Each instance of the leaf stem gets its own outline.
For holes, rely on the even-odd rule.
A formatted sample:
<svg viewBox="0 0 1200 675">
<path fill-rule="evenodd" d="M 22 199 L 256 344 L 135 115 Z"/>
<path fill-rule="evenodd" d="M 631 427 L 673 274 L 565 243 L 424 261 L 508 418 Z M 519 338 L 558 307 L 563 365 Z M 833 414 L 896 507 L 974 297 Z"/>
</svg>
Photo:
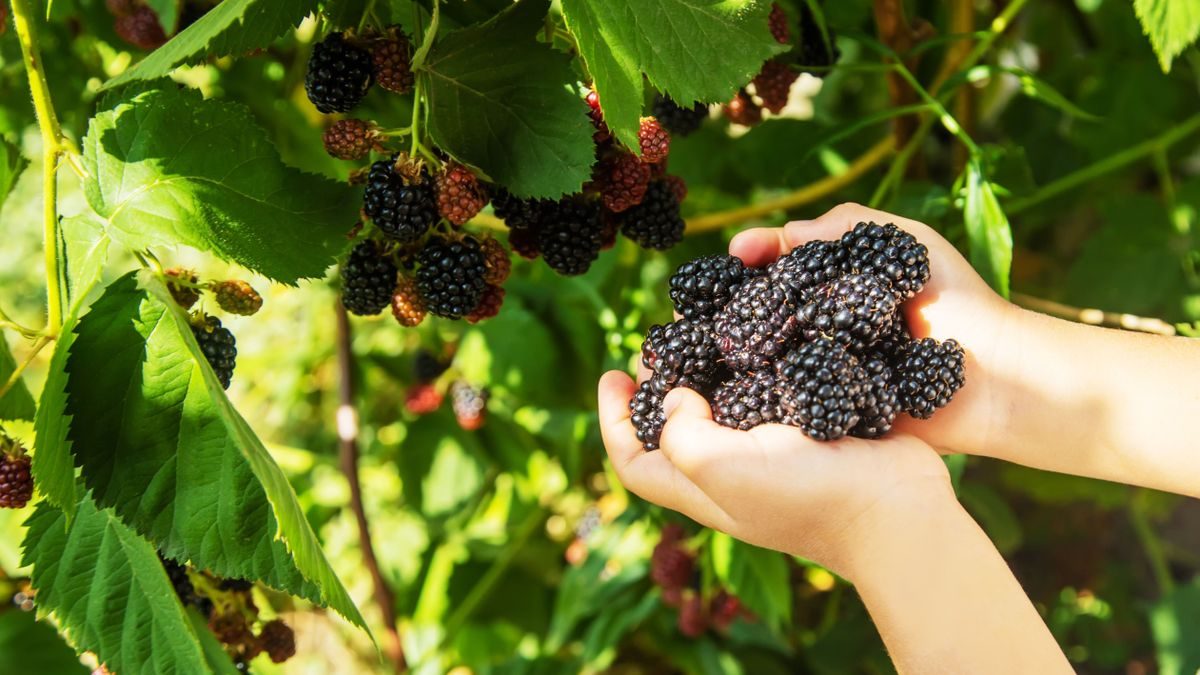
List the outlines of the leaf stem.
<svg viewBox="0 0 1200 675">
<path fill-rule="evenodd" d="M 56 337 L 62 326 L 64 288 L 59 250 L 59 223 L 57 211 L 57 171 L 60 157 L 69 146 L 63 137 L 50 94 L 35 30 L 31 20 L 33 16 L 29 0 L 12 0 L 11 5 L 16 34 L 20 44 L 32 98 L 42 138 L 43 162 L 43 226 L 45 274 L 47 287 L 47 336 Z"/>
<path fill-rule="evenodd" d="M 0 388 L 0 400 L 12 389 L 19 380 L 23 373 L 45 346 L 55 339 L 49 336 L 42 336 L 35 341 L 31 352 L 25 360 L 15 368 L 5 383 Z"/>
<path fill-rule="evenodd" d="M 421 69 L 436 36 L 438 29 L 440 11 L 439 10 L 439 0 L 433 0 L 433 6 L 431 20 L 427 31 L 424 36 L 420 46 L 413 56 L 411 63 L 411 69 L 414 71 Z"/>
<path fill-rule="evenodd" d="M 27 327 L 11 319 L 4 310 L 0 307 L 0 328 L 7 328 L 19 333 L 24 337 L 29 338 L 34 338 L 41 337 L 45 334 L 41 331 Z"/>
</svg>

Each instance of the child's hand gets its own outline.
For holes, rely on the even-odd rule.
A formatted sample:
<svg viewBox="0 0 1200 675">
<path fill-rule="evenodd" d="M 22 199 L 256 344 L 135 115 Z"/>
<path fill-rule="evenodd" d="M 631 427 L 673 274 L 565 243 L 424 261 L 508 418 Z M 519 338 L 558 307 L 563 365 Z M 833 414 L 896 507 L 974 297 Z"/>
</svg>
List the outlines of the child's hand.
<svg viewBox="0 0 1200 675">
<path fill-rule="evenodd" d="M 853 580 L 858 575 L 857 565 L 870 557 L 884 530 L 901 531 L 929 519 L 933 511 L 959 511 L 943 461 L 927 444 L 911 436 L 897 433 L 877 442 L 848 438 L 835 442 L 815 442 L 797 428 L 780 425 L 767 425 L 739 432 L 716 424 L 706 401 L 691 389 L 674 389 L 663 402 L 667 418 L 660 440 L 661 451 L 644 452 L 629 418 L 628 402 L 634 391 L 634 383 L 625 373 L 609 372 L 600 380 L 599 411 L 604 441 L 615 470 L 627 488 L 646 499 L 689 516 L 696 521 L 752 543 L 814 560 Z"/>
</svg>

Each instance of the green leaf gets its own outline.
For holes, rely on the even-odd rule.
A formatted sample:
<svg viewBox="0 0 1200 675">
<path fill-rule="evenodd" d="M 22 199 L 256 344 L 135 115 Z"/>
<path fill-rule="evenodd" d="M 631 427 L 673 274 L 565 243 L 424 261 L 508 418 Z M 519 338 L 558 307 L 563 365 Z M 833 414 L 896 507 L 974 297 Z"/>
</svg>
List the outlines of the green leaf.
<svg viewBox="0 0 1200 675">
<path fill-rule="evenodd" d="M 42 675 L 87 675 L 90 671 L 82 665 L 72 648 L 68 646 L 49 623 L 35 620 L 34 612 L 9 610 L 0 612 L 0 663 L 21 664 L 22 671 Z"/>
<path fill-rule="evenodd" d="M 153 546 L 127 527 L 109 509 L 101 510 L 85 495 L 78 504 L 75 517 L 68 523 L 63 512 L 43 502 L 26 523 L 23 564 L 32 566 L 32 583 L 37 592 L 37 607 L 40 615 L 53 614 L 68 641 L 79 651 L 92 651 L 115 672 L 197 673 L 228 672 L 228 666 L 209 661 L 195 629 L 179 601 Z"/>
<path fill-rule="evenodd" d="M 33 420 L 36 411 L 34 401 L 22 378 L 18 377 L 11 388 L 0 398 L 0 420 Z M 0 334 L 0 386 L 7 382 L 17 366 L 6 339 Z"/>
<path fill-rule="evenodd" d="M 101 89 L 111 88 L 137 80 L 150 80 L 165 76 L 178 66 L 197 63 L 210 56 L 239 55 L 267 46 L 276 38 L 295 26 L 317 7 L 317 0 L 225 0 L 129 70 L 105 83 Z"/>
<path fill-rule="evenodd" d="M 593 133 L 583 101 L 565 85 L 575 79 L 567 58 L 535 40 L 546 10 L 545 0 L 523 0 L 488 22 L 449 33 L 438 42 L 418 75 L 430 109 L 429 130 L 437 145 L 464 163 L 473 165 L 517 195 L 527 197 L 554 197 L 578 191 L 589 178 L 594 157 Z"/>
<path fill-rule="evenodd" d="M 653 610 L 659 606 L 658 596 L 654 594 L 646 594 L 635 605 L 633 602 L 613 603 L 590 624 L 584 638 L 583 659 L 589 671 L 599 672 L 608 668 L 616 656 L 622 639 L 650 616 Z"/>
<path fill-rule="evenodd" d="M 1150 608 L 1150 623 L 1155 642 L 1159 671 L 1163 675 L 1191 675 L 1200 670 L 1200 643 L 1195 639 L 1194 630 L 1200 623 L 1200 581 L 1194 581 L 1189 585 L 1179 587 Z"/>
<path fill-rule="evenodd" d="M 84 185 L 90 206 L 106 221 L 110 236 L 132 249 L 183 244 L 230 259 L 280 282 L 293 283 L 301 278 L 320 276 L 346 244 L 345 233 L 356 220 L 358 207 L 349 187 L 286 167 L 244 106 L 205 100 L 195 91 L 150 90 L 93 117 L 84 144 L 84 161 L 89 173 Z"/>
<path fill-rule="evenodd" d="M 789 582 L 787 563 L 783 556 L 777 552 L 752 546 L 734 539 L 723 533 L 714 532 L 710 546 L 715 575 L 730 592 L 735 595 L 777 632 L 791 621 L 792 590 Z"/>
<path fill-rule="evenodd" d="M 787 49 L 770 36 L 767 19 L 771 3 L 752 0 L 667 0 L 649 3 L 638 0 L 562 0 L 562 9 L 567 26 L 574 35 L 603 107 L 606 124 L 627 147 L 638 148 L 637 133 L 643 102 L 643 75 L 657 88 L 683 104 L 694 101 L 715 102 L 728 100 L 738 88 L 751 80 L 766 59 Z"/>
<path fill-rule="evenodd" d="M 1149 38 L 1164 73 L 1169 72 L 1173 59 L 1181 53 L 1200 36 L 1200 3 L 1188 0 L 1134 0 L 1134 9 L 1143 27 L 1143 31 Z"/>
<path fill-rule="evenodd" d="M 190 561 L 223 577 L 253 579 L 334 608 L 351 621 L 363 627 L 363 620 L 329 565 L 287 479 L 242 417 L 234 410 L 195 341 L 187 320 L 158 277 L 128 274 L 112 284 L 78 324 L 67 364 L 71 442 L 77 466 L 99 505 L 113 508 L 134 530 L 156 542 L 167 557 Z"/>
<path fill-rule="evenodd" d="M 970 246 L 970 259 L 974 267 L 989 284 L 1004 297 L 1008 297 L 1013 245 L 1011 228 L 994 192 L 991 183 L 987 181 L 978 162 L 973 161 L 967 166 L 964 207 L 964 222 Z"/>
<path fill-rule="evenodd" d="M 146 0 L 146 5 L 150 7 L 158 17 L 160 23 L 167 35 L 173 34 L 176 30 L 179 18 L 179 0 Z"/>
<path fill-rule="evenodd" d="M 82 214 L 63 218 L 60 227 L 65 249 L 65 262 L 69 291 L 72 303 L 82 300 L 87 293 L 99 280 L 108 257 L 109 235 L 105 232 L 103 222 L 91 211 Z"/>
<path fill-rule="evenodd" d="M 1091 121 L 1099 121 L 1100 117 L 1081 108 L 1067 98 L 1048 83 L 1022 68 L 988 65 L 980 65 L 972 68 L 967 72 L 948 81 L 944 88 L 949 89 L 960 81 L 978 83 L 998 74 L 1007 74 L 1016 78 L 1023 93 L 1033 99 L 1038 100 L 1068 115 Z"/>
<path fill-rule="evenodd" d="M 16 183 L 18 177 L 28 163 L 21 155 L 19 148 L 0 138 L 0 208 L 1 210 L 8 195 Z"/>
</svg>

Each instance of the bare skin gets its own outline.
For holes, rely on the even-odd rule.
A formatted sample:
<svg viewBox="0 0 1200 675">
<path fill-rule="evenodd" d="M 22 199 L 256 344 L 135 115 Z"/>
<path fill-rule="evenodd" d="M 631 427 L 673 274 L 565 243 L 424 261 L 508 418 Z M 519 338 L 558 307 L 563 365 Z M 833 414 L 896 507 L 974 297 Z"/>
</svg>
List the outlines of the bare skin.
<svg viewBox="0 0 1200 675">
<path fill-rule="evenodd" d="M 1036 467 L 1200 496 L 1200 454 L 1189 450 L 1189 412 L 1200 411 L 1200 343 L 1134 335 L 1072 324 L 1021 310 L 994 294 L 952 246 L 924 224 L 847 203 L 814 220 L 739 233 L 729 251 L 753 266 L 764 265 L 810 239 L 834 239 L 860 221 L 895 222 L 930 248 L 932 281 L 923 293 L 903 307 L 916 337 L 957 338 L 967 349 L 967 386 L 931 421 L 904 420 L 886 440 L 818 443 L 791 426 L 767 425 L 743 432 L 716 425 L 707 402 L 692 390 L 676 389 L 663 402 L 667 417 L 658 452 L 645 452 L 636 439 L 627 408 L 636 383 L 622 372 L 606 373 L 599 385 L 600 420 L 606 448 L 620 479 L 636 494 L 745 541 L 814 560 L 855 583 L 901 673 L 1071 673 L 1071 667 L 998 552 L 957 501 L 938 451 L 991 456 Z"/>
</svg>

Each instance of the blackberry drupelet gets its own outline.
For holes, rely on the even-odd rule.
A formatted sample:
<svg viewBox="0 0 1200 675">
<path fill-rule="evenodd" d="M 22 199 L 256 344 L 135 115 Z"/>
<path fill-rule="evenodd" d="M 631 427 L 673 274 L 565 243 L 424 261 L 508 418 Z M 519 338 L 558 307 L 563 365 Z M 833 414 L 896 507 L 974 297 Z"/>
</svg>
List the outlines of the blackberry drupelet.
<svg viewBox="0 0 1200 675">
<path fill-rule="evenodd" d="M 853 229 L 842 236 L 841 243 L 847 254 L 850 269 L 855 272 L 880 276 L 892 285 L 899 301 L 903 301 L 913 297 L 922 290 L 930 277 L 930 271 L 927 248 L 918 242 L 914 236 L 892 224 L 859 223 Z"/>
<path fill-rule="evenodd" d="M 625 211 L 621 216 L 621 232 L 640 246 L 647 249 L 667 250 L 682 240 L 685 223 L 680 214 L 679 203 L 670 184 L 664 180 L 660 179 L 651 182 L 641 203 Z"/>
<path fill-rule="evenodd" d="M 948 404 L 954 394 L 965 383 L 965 354 L 958 342 L 952 339 L 940 343 L 931 337 L 906 343 L 893 361 L 900 408 L 916 419 L 926 419 L 932 416 L 936 410 Z"/>
<path fill-rule="evenodd" d="M 859 421 L 848 433 L 856 437 L 870 439 L 882 437 L 890 430 L 899 411 L 898 392 L 892 380 L 893 374 L 884 357 L 879 355 L 871 355 L 861 361 L 867 379 L 865 383 L 863 405 L 858 409 Z"/>
<path fill-rule="evenodd" d="M 334 32 L 315 45 L 307 65 L 305 88 L 308 98 L 320 112 L 326 114 L 348 111 L 357 105 L 367 93 L 372 79 L 372 62 L 370 53 L 347 42 L 341 32 Z"/>
<path fill-rule="evenodd" d="M 355 245 L 341 269 L 342 285 L 342 302 L 348 311 L 359 316 L 377 315 L 387 307 L 392 299 L 393 292 L 397 285 L 397 268 L 390 259 L 383 254 L 381 248 L 376 242 L 368 240 Z"/>
<path fill-rule="evenodd" d="M 31 471 L 31 462 L 29 456 L 25 454 L 15 442 L 10 441 L 6 444 L 17 450 L 13 455 L 6 452 L 0 452 L 0 508 L 23 508 L 32 497 L 34 489 L 34 483 Z"/>
<path fill-rule="evenodd" d="M 642 117 L 640 122 L 638 138 L 642 161 L 653 164 L 659 163 L 665 160 L 669 155 L 671 135 L 655 117 Z"/>
<path fill-rule="evenodd" d="M 716 314 L 742 285 L 747 277 L 747 269 L 738 257 L 717 254 L 698 258 L 681 265 L 669 280 L 670 297 L 676 311 L 685 318 L 692 319 L 710 318 Z"/>
<path fill-rule="evenodd" d="M 831 337 L 856 354 L 861 354 L 881 337 L 890 333 L 897 318 L 898 303 L 889 285 L 878 277 L 866 274 L 851 274 L 827 283 L 814 290 L 798 314 L 806 340 L 812 340 L 819 336 Z"/>
<path fill-rule="evenodd" d="M 296 654 L 295 638 L 293 630 L 282 621 L 277 619 L 264 624 L 260 632 L 259 641 L 262 648 L 268 655 L 273 663 L 283 663 Z"/>
<path fill-rule="evenodd" d="M 749 279 L 733 295 L 728 304 L 714 316 L 714 331 L 718 344 L 728 366 L 736 371 L 748 371 L 770 366 L 775 359 L 786 350 L 788 343 L 795 335 L 799 326 L 795 316 L 797 304 L 794 294 L 784 287 L 773 284 L 767 276 Z"/>
<path fill-rule="evenodd" d="M 669 323 L 651 326 L 642 345 L 642 363 L 658 376 L 667 387 L 688 387 L 707 394 L 723 375 L 722 356 L 712 332 L 711 322 L 684 319 Z"/>
<path fill-rule="evenodd" d="M 724 426 L 740 430 L 746 430 L 763 424 L 778 423 L 784 419 L 780 406 L 780 395 L 775 374 L 770 368 L 750 373 L 743 373 L 720 385 L 712 395 L 711 403 L 715 422 Z"/>
<path fill-rule="evenodd" d="M 799 427 L 813 439 L 822 441 L 835 440 L 845 436 L 859 421 L 858 410 L 865 406 L 864 386 L 867 378 L 857 359 L 832 339 L 819 337 L 813 341 L 806 343 L 788 353 L 776 366 L 781 395 L 781 406 L 785 422 Z"/>
<path fill-rule="evenodd" d="M 201 351 L 210 365 L 223 388 L 228 388 L 234 371 L 237 352 L 235 338 L 229 330 L 223 327 L 218 318 L 197 313 L 192 316 L 190 326 Z"/>
<path fill-rule="evenodd" d="M 583 274 L 598 257 L 603 243 L 603 230 L 598 203 L 579 197 L 567 197 L 558 201 L 545 204 L 541 211 L 540 222 L 537 231 L 537 247 L 548 266 L 560 274 L 568 276 Z"/>
<path fill-rule="evenodd" d="M 665 418 L 662 406 L 663 399 L 668 388 L 656 377 L 652 377 L 642 383 L 631 399 L 629 405 L 631 419 L 636 431 L 636 436 L 646 450 L 657 450 Z"/>
<path fill-rule="evenodd" d="M 667 96 L 660 94 L 656 97 L 652 110 L 655 118 L 673 135 L 682 137 L 692 134 L 700 128 L 708 116 L 708 107 L 702 103 L 696 102 L 690 107 L 683 107 Z"/>
<path fill-rule="evenodd" d="M 438 204 L 434 186 L 427 171 L 423 169 L 411 171 L 412 176 L 403 174 L 397 167 L 397 155 L 390 159 L 377 161 L 371 165 L 364 194 L 364 212 L 386 236 L 404 243 L 416 241 L 438 220 Z"/>
<path fill-rule="evenodd" d="M 478 304 L 486 287 L 486 264 L 478 241 L 470 236 L 465 236 L 460 240 L 438 238 L 430 239 L 417 256 L 419 267 L 416 274 L 417 288 L 429 312 L 438 316 L 454 319 L 461 318 L 472 312 Z"/>
<path fill-rule="evenodd" d="M 813 240 L 806 243 L 778 259 L 769 269 L 768 274 L 773 282 L 790 288 L 801 297 L 806 297 L 815 289 L 845 274 L 848 256 L 838 241 Z"/>
</svg>

